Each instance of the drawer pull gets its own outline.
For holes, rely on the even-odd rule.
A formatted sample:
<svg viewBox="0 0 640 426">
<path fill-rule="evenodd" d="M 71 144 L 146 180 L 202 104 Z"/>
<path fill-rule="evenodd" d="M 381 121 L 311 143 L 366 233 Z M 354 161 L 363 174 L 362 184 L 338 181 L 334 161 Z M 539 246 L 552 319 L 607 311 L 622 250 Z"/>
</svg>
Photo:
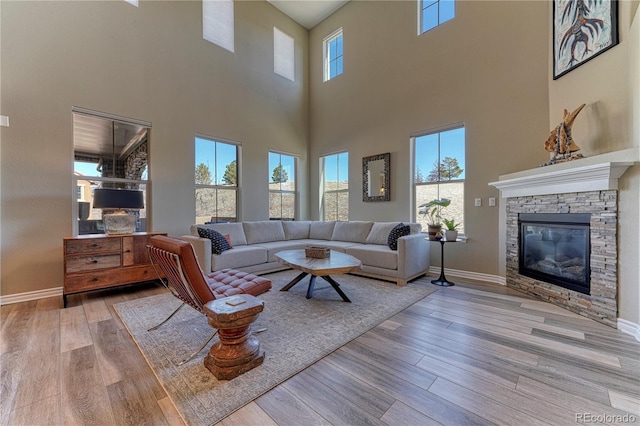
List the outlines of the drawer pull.
<svg viewBox="0 0 640 426">
<path fill-rule="evenodd" d="M 97 282 L 99 279 L 96 277 L 95 276 L 92 280 L 92 282 Z"/>
<path fill-rule="evenodd" d="M 98 260 L 94 259 L 94 261 L 93 259 L 91 263 L 96 264 L 98 263 Z"/>
<path fill-rule="evenodd" d="M 131 250 L 126 250 L 125 254 L 126 253 L 131 253 Z"/>
</svg>

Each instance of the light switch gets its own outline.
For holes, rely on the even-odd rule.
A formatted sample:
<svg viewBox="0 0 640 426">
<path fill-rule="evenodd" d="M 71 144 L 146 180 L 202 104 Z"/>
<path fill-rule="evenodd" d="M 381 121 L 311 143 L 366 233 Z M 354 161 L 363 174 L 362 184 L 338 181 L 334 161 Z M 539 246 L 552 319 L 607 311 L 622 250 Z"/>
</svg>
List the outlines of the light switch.
<svg viewBox="0 0 640 426">
<path fill-rule="evenodd" d="M 475 198 L 475 206 L 478 207 L 482 206 L 482 199 L 480 198 Z"/>
<path fill-rule="evenodd" d="M 490 197 L 488 200 L 488 205 L 494 207 L 496 204 L 496 198 L 494 197 Z"/>
</svg>

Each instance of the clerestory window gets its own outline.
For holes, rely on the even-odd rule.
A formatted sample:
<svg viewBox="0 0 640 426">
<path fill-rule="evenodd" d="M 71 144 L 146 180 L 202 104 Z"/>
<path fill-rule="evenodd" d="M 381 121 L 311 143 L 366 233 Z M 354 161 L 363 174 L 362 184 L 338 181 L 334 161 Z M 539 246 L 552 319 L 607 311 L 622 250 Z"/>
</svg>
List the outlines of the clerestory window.
<svg viewBox="0 0 640 426">
<path fill-rule="evenodd" d="M 422 34 L 455 17 L 455 0 L 418 0 L 418 34 Z"/>
<path fill-rule="evenodd" d="M 343 73 L 343 30 L 340 28 L 325 38 L 323 42 L 324 70 L 324 82 L 332 79 Z"/>
</svg>

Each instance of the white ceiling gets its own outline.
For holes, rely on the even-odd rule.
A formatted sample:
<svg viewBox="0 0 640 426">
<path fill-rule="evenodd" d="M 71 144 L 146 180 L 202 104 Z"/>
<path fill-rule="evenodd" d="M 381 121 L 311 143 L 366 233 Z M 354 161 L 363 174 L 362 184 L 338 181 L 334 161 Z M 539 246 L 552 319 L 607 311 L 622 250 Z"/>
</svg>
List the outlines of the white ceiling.
<svg viewBox="0 0 640 426">
<path fill-rule="evenodd" d="M 277 8 L 307 29 L 309 30 L 315 26 L 350 0 L 267 0 Z"/>
</svg>

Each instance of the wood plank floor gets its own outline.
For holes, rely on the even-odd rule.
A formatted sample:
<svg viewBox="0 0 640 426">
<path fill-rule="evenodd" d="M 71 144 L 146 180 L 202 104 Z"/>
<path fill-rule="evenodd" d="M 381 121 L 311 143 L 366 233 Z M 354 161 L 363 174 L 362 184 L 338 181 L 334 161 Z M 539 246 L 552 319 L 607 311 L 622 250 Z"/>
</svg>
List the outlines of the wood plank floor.
<svg viewBox="0 0 640 426">
<path fill-rule="evenodd" d="M 247 425 L 527 425 L 574 425 L 578 423 L 622 424 L 640 422 L 640 343 L 616 330 L 497 285 L 458 281 L 455 287 L 442 288 L 268 392 L 220 422 L 220 426 Z M 148 284 L 69 297 L 69 308 L 61 309 L 61 297 L 1 306 L 0 387 L 0 425 L 179 425 L 184 423 L 112 307 L 114 303 L 164 292 L 162 288 Z M 427 277 L 414 283 L 431 286 Z"/>
</svg>

